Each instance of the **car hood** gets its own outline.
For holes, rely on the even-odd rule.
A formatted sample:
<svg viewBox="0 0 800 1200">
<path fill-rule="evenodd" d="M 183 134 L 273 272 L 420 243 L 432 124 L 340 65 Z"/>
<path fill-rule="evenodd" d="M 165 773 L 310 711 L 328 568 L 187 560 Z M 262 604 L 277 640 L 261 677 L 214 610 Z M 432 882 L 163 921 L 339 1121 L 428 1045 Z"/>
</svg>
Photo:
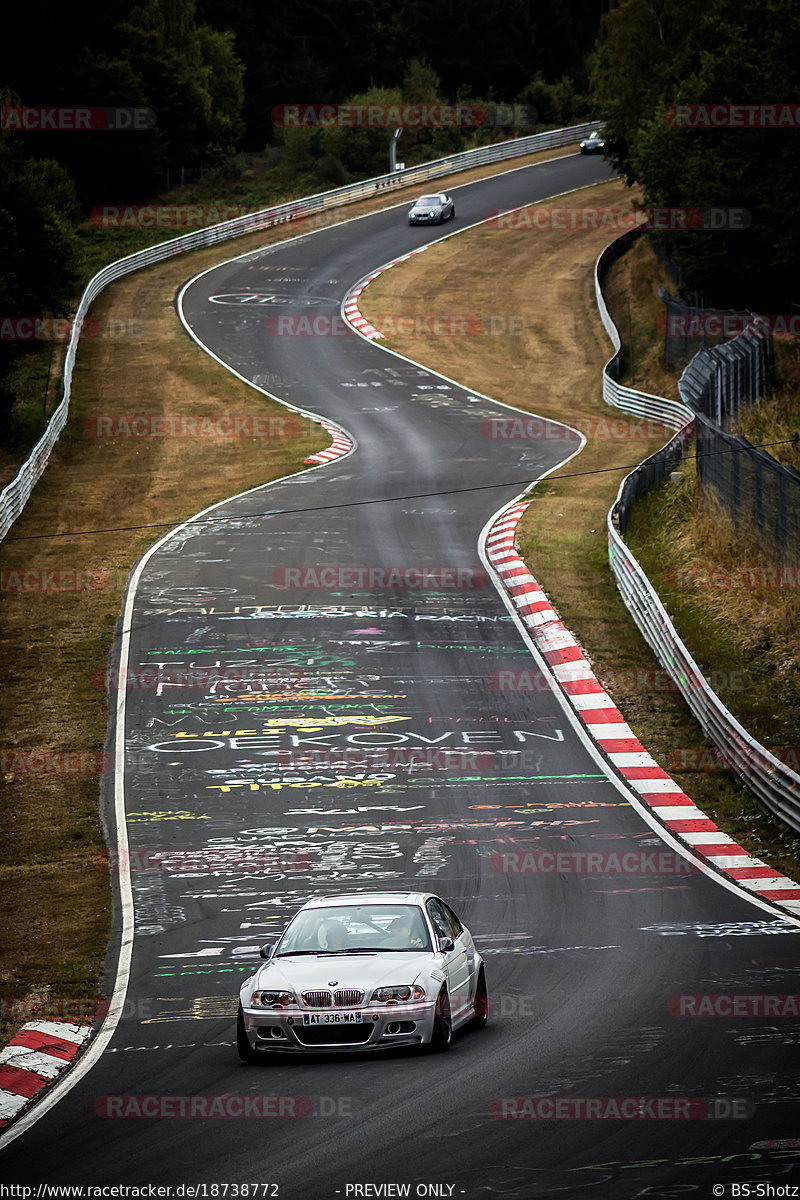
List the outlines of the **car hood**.
<svg viewBox="0 0 800 1200">
<path fill-rule="evenodd" d="M 414 205 L 411 210 L 411 212 L 419 213 L 423 213 L 443 208 L 443 204 L 438 202 L 427 205 Z"/>
<path fill-rule="evenodd" d="M 260 968 L 250 985 L 267 991 L 286 988 L 299 992 L 318 989 L 343 988 L 368 989 L 383 985 L 413 983 L 421 973 L 436 966 L 436 956 L 428 952 L 415 954 L 403 952 L 377 952 L 361 954 L 303 956 L 273 959 Z"/>
</svg>

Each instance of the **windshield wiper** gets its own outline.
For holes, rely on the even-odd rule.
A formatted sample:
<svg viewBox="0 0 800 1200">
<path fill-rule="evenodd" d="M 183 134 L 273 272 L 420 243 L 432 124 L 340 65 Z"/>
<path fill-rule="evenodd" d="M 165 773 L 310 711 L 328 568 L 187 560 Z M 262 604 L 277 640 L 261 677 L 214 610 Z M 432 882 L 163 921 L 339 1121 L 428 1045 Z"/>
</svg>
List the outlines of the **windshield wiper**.
<svg viewBox="0 0 800 1200">
<path fill-rule="evenodd" d="M 302 956 L 327 956 L 351 954 L 381 953 L 386 952 L 400 952 L 419 951 L 412 947 L 349 947 L 340 949 L 299 950 L 279 953 L 272 956 L 272 958 Z"/>
<path fill-rule="evenodd" d="M 305 955 L 316 955 L 322 952 L 318 950 L 298 950 L 294 951 L 286 951 L 281 953 L 277 953 L 272 956 L 273 958 L 284 957 L 291 957 Z"/>
<path fill-rule="evenodd" d="M 382 952 L 382 948 L 376 947 L 350 947 L 341 949 L 321 951 L 321 953 L 328 955 L 352 954 L 375 953 Z"/>
</svg>

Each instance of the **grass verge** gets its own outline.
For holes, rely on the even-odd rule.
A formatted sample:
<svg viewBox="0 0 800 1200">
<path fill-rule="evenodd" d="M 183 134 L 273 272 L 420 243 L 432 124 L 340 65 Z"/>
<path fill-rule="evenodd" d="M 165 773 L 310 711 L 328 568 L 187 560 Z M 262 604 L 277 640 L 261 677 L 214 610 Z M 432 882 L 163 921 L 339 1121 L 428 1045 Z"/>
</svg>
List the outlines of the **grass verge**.
<svg viewBox="0 0 800 1200">
<path fill-rule="evenodd" d="M 476 336 L 390 338 L 387 345 L 503 402 L 575 425 L 588 437 L 584 452 L 538 486 L 518 530 L 518 544 L 525 561 L 592 662 L 596 674 L 642 742 L 705 812 L 747 849 L 795 878 L 800 867 L 800 844 L 766 814 L 728 772 L 685 772 L 673 767 L 683 749 L 706 745 L 696 722 L 677 692 L 662 690 L 663 673 L 620 598 L 607 562 L 606 518 L 621 481 L 633 466 L 664 443 L 671 432 L 656 424 L 614 413 L 602 401 L 601 370 L 611 350 L 597 312 L 593 284 L 593 263 L 609 240 L 608 231 L 582 228 L 580 219 L 563 219 L 564 230 L 537 228 L 535 221 L 519 221 L 519 228 L 470 230 L 383 274 L 362 295 L 361 308 L 368 320 L 382 313 L 470 313 L 487 320 L 471 322 Z M 666 366 L 656 330 L 663 307 L 657 297 L 658 283 L 669 284 L 644 241 L 611 269 L 606 294 L 620 332 L 634 335 L 633 374 L 641 389 L 677 398 L 677 380 Z M 627 202 L 623 183 L 615 181 L 565 196 L 558 203 L 565 212 L 612 207 Z"/>
</svg>

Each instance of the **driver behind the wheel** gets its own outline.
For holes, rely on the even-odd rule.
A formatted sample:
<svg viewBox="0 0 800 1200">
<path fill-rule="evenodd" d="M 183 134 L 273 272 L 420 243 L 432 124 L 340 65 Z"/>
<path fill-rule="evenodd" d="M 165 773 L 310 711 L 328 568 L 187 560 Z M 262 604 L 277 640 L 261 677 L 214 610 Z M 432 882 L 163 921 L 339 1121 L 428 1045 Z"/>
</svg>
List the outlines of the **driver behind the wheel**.
<svg viewBox="0 0 800 1200">
<path fill-rule="evenodd" d="M 384 948 L 391 949 L 415 949 L 423 947 L 422 930 L 419 920 L 411 911 L 403 913 L 394 920 L 388 930 L 388 936 L 383 944 Z"/>
<path fill-rule="evenodd" d="M 320 929 L 319 939 L 321 947 L 328 950 L 341 950 L 347 947 L 349 939 L 347 929 L 341 921 L 333 919 L 326 922 Z"/>
</svg>

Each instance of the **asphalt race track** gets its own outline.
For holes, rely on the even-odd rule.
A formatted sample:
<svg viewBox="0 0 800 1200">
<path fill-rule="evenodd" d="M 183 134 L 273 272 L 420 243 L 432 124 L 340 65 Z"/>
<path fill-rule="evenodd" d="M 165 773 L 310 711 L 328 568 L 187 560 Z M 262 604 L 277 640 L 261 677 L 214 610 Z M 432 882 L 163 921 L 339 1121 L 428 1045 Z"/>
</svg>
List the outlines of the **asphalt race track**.
<svg viewBox="0 0 800 1200">
<path fill-rule="evenodd" d="M 278 1185 L 227 1196 L 329 1197 L 395 1195 L 619 1198 L 734 1194 L 732 1185 L 797 1183 L 796 1019 L 681 1015 L 681 996 L 793 993 L 800 925 L 707 877 L 663 843 L 545 684 L 520 691 L 506 684 L 541 668 L 487 572 L 478 544 L 488 520 L 532 481 L 580 449 L 576 433 L 552 423 L 539 443 L 488 439 L 485 422 L 509 411 L 329 323 L 331 335 L 308 336 L 304 314 L 336 316 L 348 288 L 375 268 L 454 228 L 609 176 L 603 162 L 572 156 L 453 189 L 458 216 L 443 229 L 409 228 L 399 207 L 246 255 L 196 278 L 183 295 L 183 312 L 196 338 L 242 375 L 291 404 L 342 424 L 357 444 L 344 459 L 227 501 L 168 535 L 146 558 L 116 643 L 132 674 L 124 693 L 125 802 L 136 926 L 124 1013 L 107 1049 L 60 1101 L 0 1150 L 0 1181 L 29 1184 L 209 1184 Z M 309 893 L 376 888 L 434 890 L 454 905 L 484 952 L 493 1007 L 487 1030 L 459 1033 L 449 1053 L 313 1058 L 240 1066 L 234 1046 L 235 996 L 258 950 Z M 220 1115 L 169 1115 L 142 1097 L 218 1099 Z M 515 854 L 567 851 L 575 870 L 521 874 Z M 641 855 L 640 873 L 585 870 L 586 851 Z M 586 1118 L 585 1098 L 637 1098 L 625 1117 Z M 244 1101 L 273 1096 L 271 1116 L 239 1116 Z M 556 1097 L 557 1109 L 522 1103 L 524 1097 Z M 377 767 L 366 755 L 380 749 L 391 761 Z M 111 985 L 120 938 L 109 955 Z"/>
</svg>

